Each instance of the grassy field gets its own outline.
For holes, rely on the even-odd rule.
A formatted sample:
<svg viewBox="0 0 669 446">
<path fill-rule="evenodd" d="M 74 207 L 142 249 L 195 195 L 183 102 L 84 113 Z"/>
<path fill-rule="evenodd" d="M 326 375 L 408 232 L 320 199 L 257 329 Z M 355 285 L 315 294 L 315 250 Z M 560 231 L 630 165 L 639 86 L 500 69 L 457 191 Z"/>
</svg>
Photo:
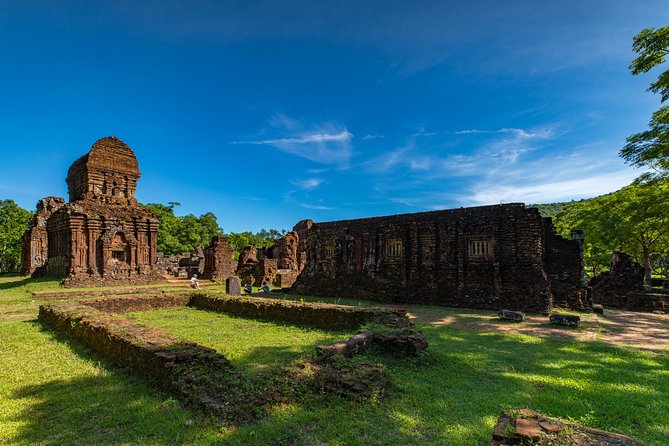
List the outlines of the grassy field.
<svg viewBox="0 0 669 446">
<path fill-rule="evenodd" d="M 39 303 L 29 292 L 57 289 L 57 282 L 25 280 L 19 277 L 0 277 L 0 444 L 54 444 L 158 445 L 162 444 L 355 445 L 389 445 L 402 444 L 489 445 L 491 431 L 501 408 L 531 407 L 551 415 L 630 435 L 649 445 L 669 445 L 669 352 L 653 353 L 597 340 L 579 341 L 564 339 L 426 322 L 418 325 L 430 343 L 427 356 L 414 360 L 365 356 L 358 359 L 384 363 L 395 387 L 381 400 L 353 402 L 315 393 L 306 394 L 299 401 L 275 406 L 265 420 L 239 428 L 225 427 L 211 417 L 182 408 L 178 402 L 128 370 L 107 364 L 80 344 L 42 326 L 35 320 Z M 281 362 L 309 353 L 313 345 L 342 337 L 347 334 L 241 319 L 189 308 L 132 315 L 139 320 L 223 352 L 243 371 L 253 373 L 276 367 Z M 492 313 L 433 307 L 420 308 L 422 321 L 492 317 Z"/>
</svg>

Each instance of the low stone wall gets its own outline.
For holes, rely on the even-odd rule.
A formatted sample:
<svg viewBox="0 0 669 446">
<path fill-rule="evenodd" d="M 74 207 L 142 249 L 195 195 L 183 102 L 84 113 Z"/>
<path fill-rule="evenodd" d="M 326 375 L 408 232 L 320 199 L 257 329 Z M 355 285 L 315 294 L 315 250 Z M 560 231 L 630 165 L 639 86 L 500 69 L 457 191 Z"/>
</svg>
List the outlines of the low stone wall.
<svg viewBox="0 0 669 446">
<path fill-rule="evenodd" d="M 628 294 L 625 307 L 626 309 L 634 311 L 642 311 L 647 312 L 658 311 L 669 312 L 669 294 L 645 292 L 637 292 Z"/>
<path fill-rule="evenodd" d="M 149 311 L 164 308 L 180 307 L 187 306 L 191 298 L 189 294 L 183 294 L 181 295 L 157 295 L 125 297 L 114 297 L 99 299 L 94 299 L 82 301 L 83 304 L 104 312 L 119 313 L 138 311 Z"/>
<path fill-rule="evenodd" d="M 42 323 L 69 334 L 105 358 L 119 365 L 131 367 L 189 405 L 206 409 L 217 417 L 237 425 L 253 421 L 270 405 L 285 398 L 281 394 L 278 400 L 235 370 L 226 358 L 212 349 L 173 337 L 158 329 L 144 326 L 117 314 L 132 311 L 142 311 L 189 305 L 207 310 L 222 311 L 242 316 L 285 321 L 327 328 L 355 328 L 370 322 L 392 327 L 393 331 L 416 335 L 405 311 L 288 301 L 263 298 L 240 298 L 223 295 L 215 297 L 202 293 L 185 293 L 180 295 L 118 296 L 90 299 L 74 303 L 54 303 L 40 306 L 39 319 Z M 288 365 L 282 373 L 286 376 L 267 385 L 272 385 L 296 379 L 322 391 L 333 392 L 348 398 L 356 399 L 377 394 L 390 384 L 383 365 L 349 363 L 326 359 L 321 355 L 318 361 L 305 361 L 303 367 L 315 370 L 314 374 L 297 372 Z M 400 348 L 408 354 L 417 354 L 428 345 L 425 341 L 415 349 L 415 336 L 401 336 L 391 344 L 393 350 Z M 290 395 L 294 386 L 290 385 L 274 390 Z M 382 334 L 374 333 L 374 340 L 390 345 Z"/>
<path fill-rule="evenodd" d="M 230 407 L 243 408 L 245 404 L 235 391 L 231 391 L 240 380 L 238 373 L 232 369 L 230 362 L 222 355 L 211 349 L 172 337 L 157 329 L 143 326 L 115 314 L 104 313 L 86 305 L 76 304 L 40 305 L 39 316 L 40 321 L 57 329 L 70 334 L 104 357 L 118 364 L 131 367 L 141 374 L 151 379 L 164 389 L 174 394 L 189 404 L 210 410 L 226 418 Z"/>
<path fill-rule="evenodd" d="M 357 328 L 364 324 L 371 322 L 377 322 L 384 325 L 399 328 L 414 326 L 406 315 L 406 311 L 327 304 L 298 302 L 267 298 L 233 297 L 225 295 L 213 296 L 203 293 L 194 293 L 191 298 L 190 305 L 200 308 L 216 311 L 220 311 L 245 317 L 278 320 L 294 323 L 333 329 Z"/>
</svg>

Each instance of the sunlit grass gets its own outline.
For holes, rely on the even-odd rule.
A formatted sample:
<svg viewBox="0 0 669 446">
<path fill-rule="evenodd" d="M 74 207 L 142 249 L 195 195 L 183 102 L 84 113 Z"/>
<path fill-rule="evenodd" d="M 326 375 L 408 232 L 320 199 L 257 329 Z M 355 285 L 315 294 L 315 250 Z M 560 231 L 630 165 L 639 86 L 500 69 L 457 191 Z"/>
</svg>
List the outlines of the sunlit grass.
<svg viewBox="0 0 669 446">
<path fill-rule="evenodd" d="M 189 308 L 180 308 L 146 312 L 137 312 L 125 315 L 145 325 L 156 326 L 175 336 L 193 341 L 216 350 L 226 356 L 234 365 L 249 371 L 257 371 L 280 366 L 288 361 L 313 352 L 315 345 L 332 343 L 350 337 L 356 331 L 341 331 L 323 330 L 289 324 L 285 324 L 241 318 L 225 314 Z"/>
<path fill-rule="evenodd" d="M 43 327 L 35 320 L 39 303 L 28 291 L 58 290 L 57 281 L 25 281 L 21 278 L 0 277 L 0 444 L 205 445 L 398 445 L 484 445 L 490 442 L 492 428 L 501 408 L 531 407 L 552 415 L 633 436 L 647 445 L 669 445 L 669 353 L 650 353 L 600 342 L 548 338 L 510 332 L 484 331 L 453 326 L 424 324 L 419 326 L 430 343 L 426 356 L 418 359 L 388 358 L 369 354 L 355 360 L 381 362 L 386 366 L 394 387 L 382 401 L 351 402 L 318 394 L 305 394 L 302 400 L 273 406 L 265 420 L 239 428 L 223 426 L 206 415 L 192 412 L 129 370 L 109 365 L 77 342 Z M 309 353 L 315 344 L 345 335 L 262 321 L 253 321 L 191 309 L 139 314 L 145 322 L 225 352 L 239 368 L 247 372 L 278 365 L 283 361 Z M 420 306 L 416 311 L 436 319 L 448 317 L 475 320 L 489 316 L 490 312 Z"/>
</svg>

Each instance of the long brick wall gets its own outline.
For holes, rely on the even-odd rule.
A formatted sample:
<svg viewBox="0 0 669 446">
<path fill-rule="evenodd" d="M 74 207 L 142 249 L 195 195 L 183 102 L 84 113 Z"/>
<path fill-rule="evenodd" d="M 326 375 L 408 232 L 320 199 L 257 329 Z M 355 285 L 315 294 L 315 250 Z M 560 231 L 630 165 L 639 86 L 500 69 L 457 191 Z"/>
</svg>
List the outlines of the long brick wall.
<svg viewBox="0 0 669 446">
<path fill-rule="evenodd" d="M 296 292 L 320 295 L 355 297 L 386 302 L 421 303 L 484 309 L 506 308 L 527 311 L 548 312 L 556 301 L 573 303 L 580 289 L 580 250 L 576 241 L 568 241 L 554 234 L 551 223 L 542 219 L 537 209 L 528 208 L 521 204 L 507 204 L 322 223 L 300 222 L 295 229 L 300 239 L 300 254 L 306 262 L 294 286 Z"/>
</svg>

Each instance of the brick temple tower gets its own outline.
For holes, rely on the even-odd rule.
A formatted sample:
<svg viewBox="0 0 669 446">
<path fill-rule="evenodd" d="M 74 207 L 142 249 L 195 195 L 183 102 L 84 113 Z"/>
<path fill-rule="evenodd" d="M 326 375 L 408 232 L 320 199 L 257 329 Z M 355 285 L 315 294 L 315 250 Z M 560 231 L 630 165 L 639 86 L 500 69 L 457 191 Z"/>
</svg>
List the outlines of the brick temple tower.
<svg viewBox="0 0 669 446">
<path fill-rule="evenodd" d="M 156 239 L 159 221 L 154 213 L 139 207 L 135 194 L 140 173 L 136 156 L 130 147 L 116 137 L 108 137 L 97 140 L 89 152 L 75 161 L 70 168 L 66 179 L 70 202 L 58 197 L 50 197 L 40 200 L 30 228 L 23 236 L 23 274 L 39 275 L 44 274 L 64 278 L 63 285 L 106 285 L 130 283 L 146 283 L 163 280 L 156 267 Z"/>
</svg>

